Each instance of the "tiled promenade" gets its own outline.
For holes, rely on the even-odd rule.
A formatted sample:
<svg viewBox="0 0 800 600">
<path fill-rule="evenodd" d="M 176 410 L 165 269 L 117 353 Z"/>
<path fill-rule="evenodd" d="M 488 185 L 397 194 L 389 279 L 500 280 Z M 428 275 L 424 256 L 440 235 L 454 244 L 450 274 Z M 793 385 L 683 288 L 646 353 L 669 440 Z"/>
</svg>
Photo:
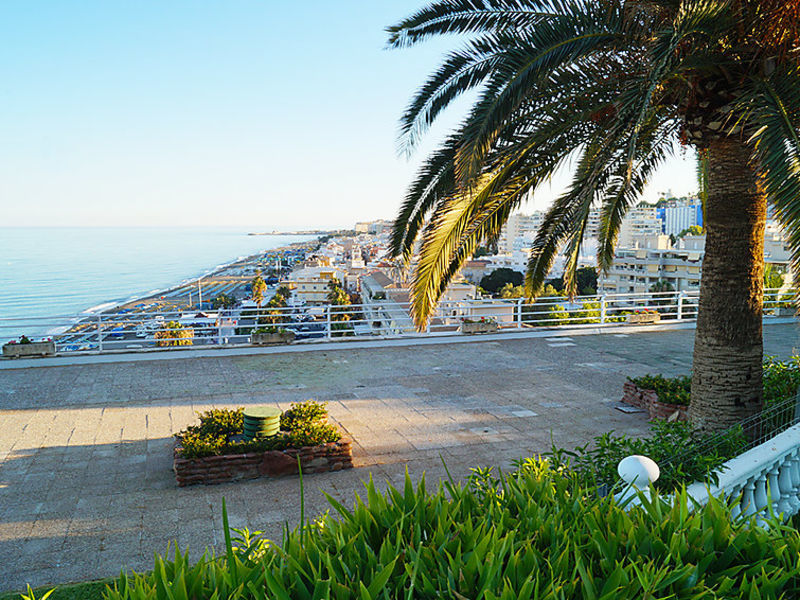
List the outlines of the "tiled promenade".
<svg viewBox="0 0 800 600">
<path fill-rule="evenodd" d="M 551 443 L 572 446 L 611 429 L 636 435 L 646 430 L 642 415 L 626 415 L 614 409 L 626 376 L 648 373 L 680 374 L 689 370 L 693 329 L 624 335 L 612 334 L 429 345 L 416 347 L 324 350 L 301 353 L 128 362 L 0 370 L 0 590 L 115 575 L 123 566 L 140 570 L 151 567 L 153 551 L 164 551 L 171 539 L 199 554 L 207 544 L 221 549 L 221 498 L 226 497 L 233 527 L 247 526 L 278 538 L 284 521 L 295 527 L 299 519 L 299 479 L 259 480 L 209 487 L 176 488 L 171 467 L 172 434 L 194 421 L 196 412 L 212 407 L 276 404 L 285 409 L 292 402 L 311 398 L 329 402 L 330 415 L 354 436 L 357 469 L 306 478 L 306 514 L 315 515 L 327 508 L 320 488 L 348 504 L 366 477 L 399 483 L 407 466 L 416 479 L 425 470 L 430 484 L 443 475 L 441 456 L 454 476 L 463 476 L 475 465 L 506 466 L 513 459 L 547 450 Z M 800 343 L 795 324 L 766 327 L 766 352 L 789 356 Z"/>
</svg>

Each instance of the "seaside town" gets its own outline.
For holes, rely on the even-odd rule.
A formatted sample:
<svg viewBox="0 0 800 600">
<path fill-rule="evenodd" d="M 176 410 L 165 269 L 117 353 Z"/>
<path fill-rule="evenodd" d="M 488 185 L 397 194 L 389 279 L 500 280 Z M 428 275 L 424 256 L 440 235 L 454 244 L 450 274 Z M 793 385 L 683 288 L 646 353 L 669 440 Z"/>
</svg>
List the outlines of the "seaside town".
<svg viewBox="0 0 800 600">
<path fill-rule="evenodd" d="M 401 334 L 416 331 L 410 312 L 409 273 L 414 268 L 390 257 L 389 246 L 390 221 L 357 222 L 352 230 L 329 232 L 294 232 L 318 236 L 308 241 L 270 250 L 232 262 L 199 279 L 192 280 L 157 295 L 134 300 L 102 312 L 100 326 L 95 315 L 52 335 L 60 352 L 106 349 L 136 350 L 153 346 L 247 344 L 262 325 L 291 332 L 294 340 L 330 337 Z M 617 315 L 626 315 L 642 303 L 622 300 L 621 295 L 656 293 L 672 298 L 672 293 L 698 292 L 705 244 L 702 205 L 697 197 L 675 197 L 668 190 L 656 204 L 641 203 L 629 211 L 621 227 L 614 262 L 608 272 L 597 274 L 596 257 L 600 210 L 592 210 L 578 262 L 580 273 L 578 296 L 616 298 Z M 429 322 L 428 331 L 455 331 L 471 320 L 488 320 L 501 327 L 517 322 L 515 301 L 525 296 L 522 284 L 533 242 L 545 215 L 541 212 L 512 214 L 495 244 L 479 248 L 444 292 L 439 313 Z M 777 222 L 770 214 L 765 230 L 764 254 L 767 276 L 766 287 L 784 298 L 791 288 L 790 253 Z M 529 315 L 526 326 L 558 324 L 555 320 L 563 310 L 581 309 L 584 304 L 566 299 L 548 304 L 538 320 Z M 564 295 L 562 279 L 566 257 L 563 253 L 556 257 L 544 296 Z M 329 305 L 338 305 L 332 316 L 326 312 Z M 263 307 L 272 315 L 262 319 Z"/>
<path fill-rule="evenodd" d="M 800 599 L 800 0 L 430 0 L 411 2 L 195 2 L 0 2 L 5 63 L 0 171 L 0 600 L 754 600 Z"/>
</svg>

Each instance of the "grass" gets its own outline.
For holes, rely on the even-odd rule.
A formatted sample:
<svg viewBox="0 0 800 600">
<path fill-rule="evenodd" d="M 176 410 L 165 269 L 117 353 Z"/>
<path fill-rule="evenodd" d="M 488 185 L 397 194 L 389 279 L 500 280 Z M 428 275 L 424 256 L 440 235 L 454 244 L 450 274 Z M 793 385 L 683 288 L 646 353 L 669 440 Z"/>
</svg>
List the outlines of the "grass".
<svg viewBox="0 0 800 600">
<path fill-rule="evenodd" d="M 112 585 L 117 578 L 113 577 L 103 579 L 58 586 L 46 600 L 103 600 L 103 593 L 106 589 L 106 585 Z M 0 600 L 19 600 L 28 593 L 25 590 L 17 592 L 0 592 Z M 33 589 L 34 597 L 38 600 L 44 596 L 54 586 L 44 586 Z"/>
</svg>

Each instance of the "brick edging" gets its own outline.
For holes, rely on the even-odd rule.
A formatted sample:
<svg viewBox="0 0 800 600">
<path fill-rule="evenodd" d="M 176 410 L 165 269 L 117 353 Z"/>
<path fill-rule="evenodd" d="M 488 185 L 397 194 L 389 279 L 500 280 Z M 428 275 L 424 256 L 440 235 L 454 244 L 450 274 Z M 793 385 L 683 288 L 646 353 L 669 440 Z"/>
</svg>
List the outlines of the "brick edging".
<svg viewBox="0 0 800 600">
<path fill-rule="evenodd" d="M 688 420 L 688 406 L 660 402 L 655 391 L 646 389 L 640 388 L 630 381 L 626 381 L 623 386 L 623 393 L 622 402 L 641 409 L 647 410 L 650 419 L 660 419 L 665 420 L 673 416 L 676 412 L 678 413 L 677 420 L 682 421 Z"/>
<path fill-rule="evenodd" d="M 245 479 L 253 479 L 262 477 L 275 478 L 294 475 L 298 473 L 297 457 L 299 456 L 303 474 L 333 471 L 353 468 L 352 453 L 352 438 L 344 433 L 339 441 L 296 449 L 277 450 L 240 454 L 218 455 L 191 459 L 179 457 L 179 446 L 177 442 L 174 448 L 173 465 L 177 483 L 180 487 L 197 484 L 216 484 Z"/>
</svg>

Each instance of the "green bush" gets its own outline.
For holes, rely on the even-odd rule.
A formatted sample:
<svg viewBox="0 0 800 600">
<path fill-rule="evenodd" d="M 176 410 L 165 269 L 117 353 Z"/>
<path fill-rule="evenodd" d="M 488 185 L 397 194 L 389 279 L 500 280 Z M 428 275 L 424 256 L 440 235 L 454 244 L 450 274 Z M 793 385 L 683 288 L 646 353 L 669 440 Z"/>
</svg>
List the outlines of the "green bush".
<svg viewBox="0 0 800 600">
<path fill-rule="evenodd" d="M 800 386 L 800 356 L 794 356 L 784 362 L 779 361 L 776 357 L 767 355 L 764 360 L 763 384 L 764 388 L 764 403 L 768 406 L 795 396 Z"/>
<path fill-rule="evenodd" d="M 714 472 L 725 462 L 744 451 L 747 445 L 747 440 L 742 429 L 736 429 L 711 443 L 713 436 L 694 433 L 689 424 L 680 422 L 653 421 L 650 425 L 652 436 L 644 438 L 634 438 L 624 435 L 614 435 L 613 431 L 595 437 L 592 442 L 571 451 L 553 446 L 550 452 L 545 454 L 558 468 L 574 473 L 584 486 L 610 487 L 619 482 L 617 467 L 620 460 L 631 455 L 643 455 L 652 459 L 660 466 L 661 474 L 655 485 L 660 490 L 671 491 L 681 485 L 708 478 L 716 479 Z M 522 466 L 532 459 L 526 459 L 517 463 Z M 678 456 L 681 460 L 672 460 Z M 691 452 L 694 447 L 697 451 Z"/>
<path fill-rule="evenodd" d="M 314 446 L 337 441 L 341 438 L 341 434 L 335 426 L 325 422 L 313 422 L 300 424 L 288 432 L 289 446 L 297 448 L 307 446 Z"/>
<path fill-rule="evenodd" d="M 276 436 L 238 441 L 230 438 L 243 432 L 244 426 L 243 407 L 235 410 L 223 409 L 210 410 L 199 415 L 200 424 L 188 427 L 175 436 L 179 443 L 179 455 L 184 458 L 198 458 L 223 454 L 236 454 L 303 447 L 338 441 L 342 437 L 337 428 L 327 422 L 328 414 L 326 404 L 311 400 L 301 403 L 292 403 L 290 408 L 280 416 L 281 430 Z"/>
<path fill-rule="evenodd" d="M 338 518 L 329 515 L 286 534 L 278 546 L 244 530 L 235 530 L 236 538 L 231 537 L 223 504 L 226 550 L 220 558 L 204 554 L 196 564 L 176 550 L 174 556 L 157 557 L 152 573 L 122 575 L 108 594 L 108 600 L 213 599 L 390 599 L 479 598 L 489 600 L 548 599 L 631 599 L 796 598 L 800 592 L 800 533 L 771 519 L 767 528 L 732 518 L 726 504 L 713 498 L 706 506 L 691 511 L 686 493 L 679 493 L 672 507 L 657 498 L 625 511 L 611 496 L 601 498 L 581 486 L 577 478 L 555 473 L 545 462 L 533 461 L 512 475 L 496 478 L 489 472 L 476 472 L 467 485 L 444 483 L 429 493 L 423 481 L 415 488 L 407 475 L 404 488 L 379 492 L 370 480 L 365 497 L 351 511 L 329 497 Z"/>
<path fill-rule="evenodd" d="M 234 410 L 226 409 L 213 409 L 205 412 L 199 415 L 200 422 L 200 426 L 190 426 L 186 431 L 195 431 L 200 435 L 227 436 L 242 432 L 243 428 L 243 408 L 239 408 Z"/>
<path fill-rule="evenodd" d="M 284 411 L 280 418 L 280 425 L 281 429 L 288 431 L 296 428 L 301 425 L 327 421 L 328 416 L 327 403 L 322 403 L 311 400 L 299 403 L 292 403 L 287 411 Z"/>
<path fill-rule="evenodd" d="M 687 376 L 670 378 L 666 378 L 660 375 L 647 375 L 636 378 L 627 378 L 639 388 L 655 391 L 660 402 L 684 406 L 688 406 L 690 401 L 691 383 L 691 377 Z"/>
<path fill-rule="evenodd" d="M 765 356 L 763 367 L 763 391 L 764 405 L 768 407 L 796 395 L 800 386 L 800 357 L 794 356 L 783 362 L 772 356 Z M 690 401 L 691 381 L 691 376 L 686 376 L 667 378 L 660 375 L 647 375 L 636 378 L 627 378 L 640 388 L 656 391 L 660 402 L 688 406 Z"/>
<path fill-rule="evenodd" d="M 288 331 L 284 328 L 283 328 L 272 325 L 273 326 L 261 326 L 251 331 L 251 334 L 270 334 L 283 333 Z"/>
</svg>

